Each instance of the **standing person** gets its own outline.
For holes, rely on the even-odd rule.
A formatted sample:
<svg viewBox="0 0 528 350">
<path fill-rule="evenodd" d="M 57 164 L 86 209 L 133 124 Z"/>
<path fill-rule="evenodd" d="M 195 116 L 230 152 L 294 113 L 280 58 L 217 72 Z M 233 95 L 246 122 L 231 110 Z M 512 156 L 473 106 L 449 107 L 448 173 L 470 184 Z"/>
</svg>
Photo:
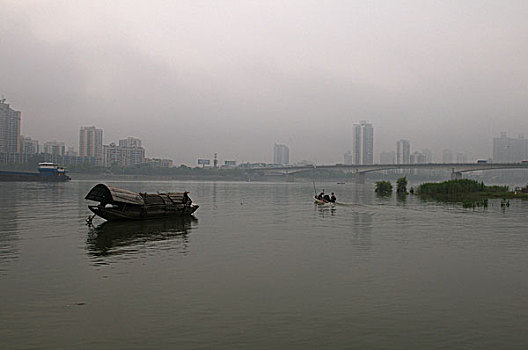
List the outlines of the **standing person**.
<svg viewBox="0 0 528 350">
<path fill-rule="evenodd" d="M 334 193 L 333 192 L 331 193 L 330 202 L 335 203 L 336 201 L 336 197 Z"/>
</svg>

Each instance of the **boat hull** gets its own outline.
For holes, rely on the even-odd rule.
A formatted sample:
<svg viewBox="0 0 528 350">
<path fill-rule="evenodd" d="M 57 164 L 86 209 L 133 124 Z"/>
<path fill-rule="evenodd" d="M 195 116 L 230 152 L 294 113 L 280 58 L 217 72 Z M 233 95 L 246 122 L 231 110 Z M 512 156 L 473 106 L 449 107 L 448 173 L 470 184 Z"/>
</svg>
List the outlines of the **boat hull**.
<svg viewBox="0 0 528 350">
<path fill-rule="evenodd" d="M 191 216 L 200 206 L 192 204 L 193 205 L 180 208 L 173 210 L 166 210 L 163 208 L 158 208 L 136 207 L 132 206 L 122 209 L 99 207 L 101 206 L 88 206 L 89 209 L 96 215 L 108 221 L 140 220 L 175 217 Z"/>
<path fill-rule="evenodd" d="M 41 175 L 40 173 L 22 172 L 0 171 L 0 181 L 23 182 L 65 182 L 71 180 L 70 176 L 64 175 Z"/>
<path fill-rule="evenodd" d="M 335 202 L 331 202 L 319 199 L 318 198 L 314 196 L 314 203 L 320 205 L 334 205 L 338 203 Z"/>
</svg>

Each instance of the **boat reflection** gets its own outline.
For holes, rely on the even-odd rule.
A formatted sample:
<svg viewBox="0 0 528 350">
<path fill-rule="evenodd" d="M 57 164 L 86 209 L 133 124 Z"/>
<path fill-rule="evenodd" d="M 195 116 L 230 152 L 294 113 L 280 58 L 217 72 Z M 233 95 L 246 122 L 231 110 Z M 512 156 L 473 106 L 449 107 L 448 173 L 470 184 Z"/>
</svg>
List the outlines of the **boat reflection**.
<svg viewBox="0 0 528 350">
<path fill-rule="evenodd" d="M 97 259 L 96 264 L 108 264 L 112 258 L 134 255 L 148 251 L 153 249 L 158 250 L 176 250 L 183 254 L 188 253 L 188 248 L 189 244 L 188 235 L 193 226 L 198 222 L 197 218 L 192 217 L 180 217 L 152 220 L 117 222 L 105 222 L 92 229 L 87 238 L 87 246 L 88 254 Z M 170 244 L 159 245 L 163 241 L 167 241 Z"/>
</svg>

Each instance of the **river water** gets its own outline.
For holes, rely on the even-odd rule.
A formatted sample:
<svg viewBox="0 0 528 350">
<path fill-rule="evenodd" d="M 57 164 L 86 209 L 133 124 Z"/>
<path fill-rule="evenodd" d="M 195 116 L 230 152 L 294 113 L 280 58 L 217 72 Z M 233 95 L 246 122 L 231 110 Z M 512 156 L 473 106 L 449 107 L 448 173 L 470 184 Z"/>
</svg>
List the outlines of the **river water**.
<svg viewBox="0 0 528 350">
<path fill-rule="evenodd" d="M 513 200 L 507 209 L 492 199 L 488 208 L 469 209 L 432 202 L 424 202 L 415 196 L 376 198 L 372 184 L 318 184 L 349 205 L 331 207 L 314 205 L 312 183 L 170 182 L 114 182 L 110 184 L 138 192 L 191 190 L 190 196 L 200 207 L 193 219 L 114 224 L 95 219 L 93 228 L 84 224 L 89 212 L 84 197 L 96 181 L 75 181 L 59 184 L 31 183 L 0 183 L 0 348 L 110 348 L 144 349 L 173 348 L 184 349 L 357 348 L 426 349 L 436 348 L 523 349 L 528 345 L 528 218 L 528 201 Z"/>
</svg>

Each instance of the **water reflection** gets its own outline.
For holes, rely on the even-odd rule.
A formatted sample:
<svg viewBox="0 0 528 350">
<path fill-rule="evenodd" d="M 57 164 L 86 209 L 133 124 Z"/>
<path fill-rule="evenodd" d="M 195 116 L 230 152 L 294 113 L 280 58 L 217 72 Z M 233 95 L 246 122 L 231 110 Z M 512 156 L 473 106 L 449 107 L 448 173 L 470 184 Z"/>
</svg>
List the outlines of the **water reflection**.
<svg viewBox="0 0 528 350">
<path fill-rule="evenodd" d="M 335 205 L 329 204 L 315 204 L 314 206 L 316 211 L 320 216 L 324 218 L 326 216 L 334 216 L 336 212 L 336 208 Z"/>
<path fill-rule="evenodd" d="M 351 225 L 352 232 L 351 240 L 354 244 L 356 246 L 362 250 L 370 250 L 372 247 L 372 236 L 373 218 L 373 214 L 370 213 L 354 212 L 350 215 L 351 219 L 350 223 Z"/>
<path fill-rule="evenodd" d="M 91 229 L 87 239 L 87 248 L 89 255 L 97 259 L 97 264 L 108 264 L 110 258 L 133 255 L 153 249 L 157 250 L 164 249 L 172 249 L 176 250 L 180 253 L 185 254 L 189 253 L 189 242 L 188 235 L 193 226 L 197 223 L 197 219 L 193 217 L 183 217 L 179 218 L 124 222 L 105 222 Z M 158 245 L 163 241 L 170 241 L 169 245 Z"/>
<path fill-rule="evenodd" d="M 17 233 L 18 231 L 18 225 L 17 221 L 18 217 L 17 204 L 21 195 L 19 190 L 18 192 L 15 184 L 4 182 L 0 184 L 0 212 L 3 214 L 0 214 L 0 274 L 4 272 L 10 262 L 18 258 L 18 244 L 19 238 Z"/>
</svg>

